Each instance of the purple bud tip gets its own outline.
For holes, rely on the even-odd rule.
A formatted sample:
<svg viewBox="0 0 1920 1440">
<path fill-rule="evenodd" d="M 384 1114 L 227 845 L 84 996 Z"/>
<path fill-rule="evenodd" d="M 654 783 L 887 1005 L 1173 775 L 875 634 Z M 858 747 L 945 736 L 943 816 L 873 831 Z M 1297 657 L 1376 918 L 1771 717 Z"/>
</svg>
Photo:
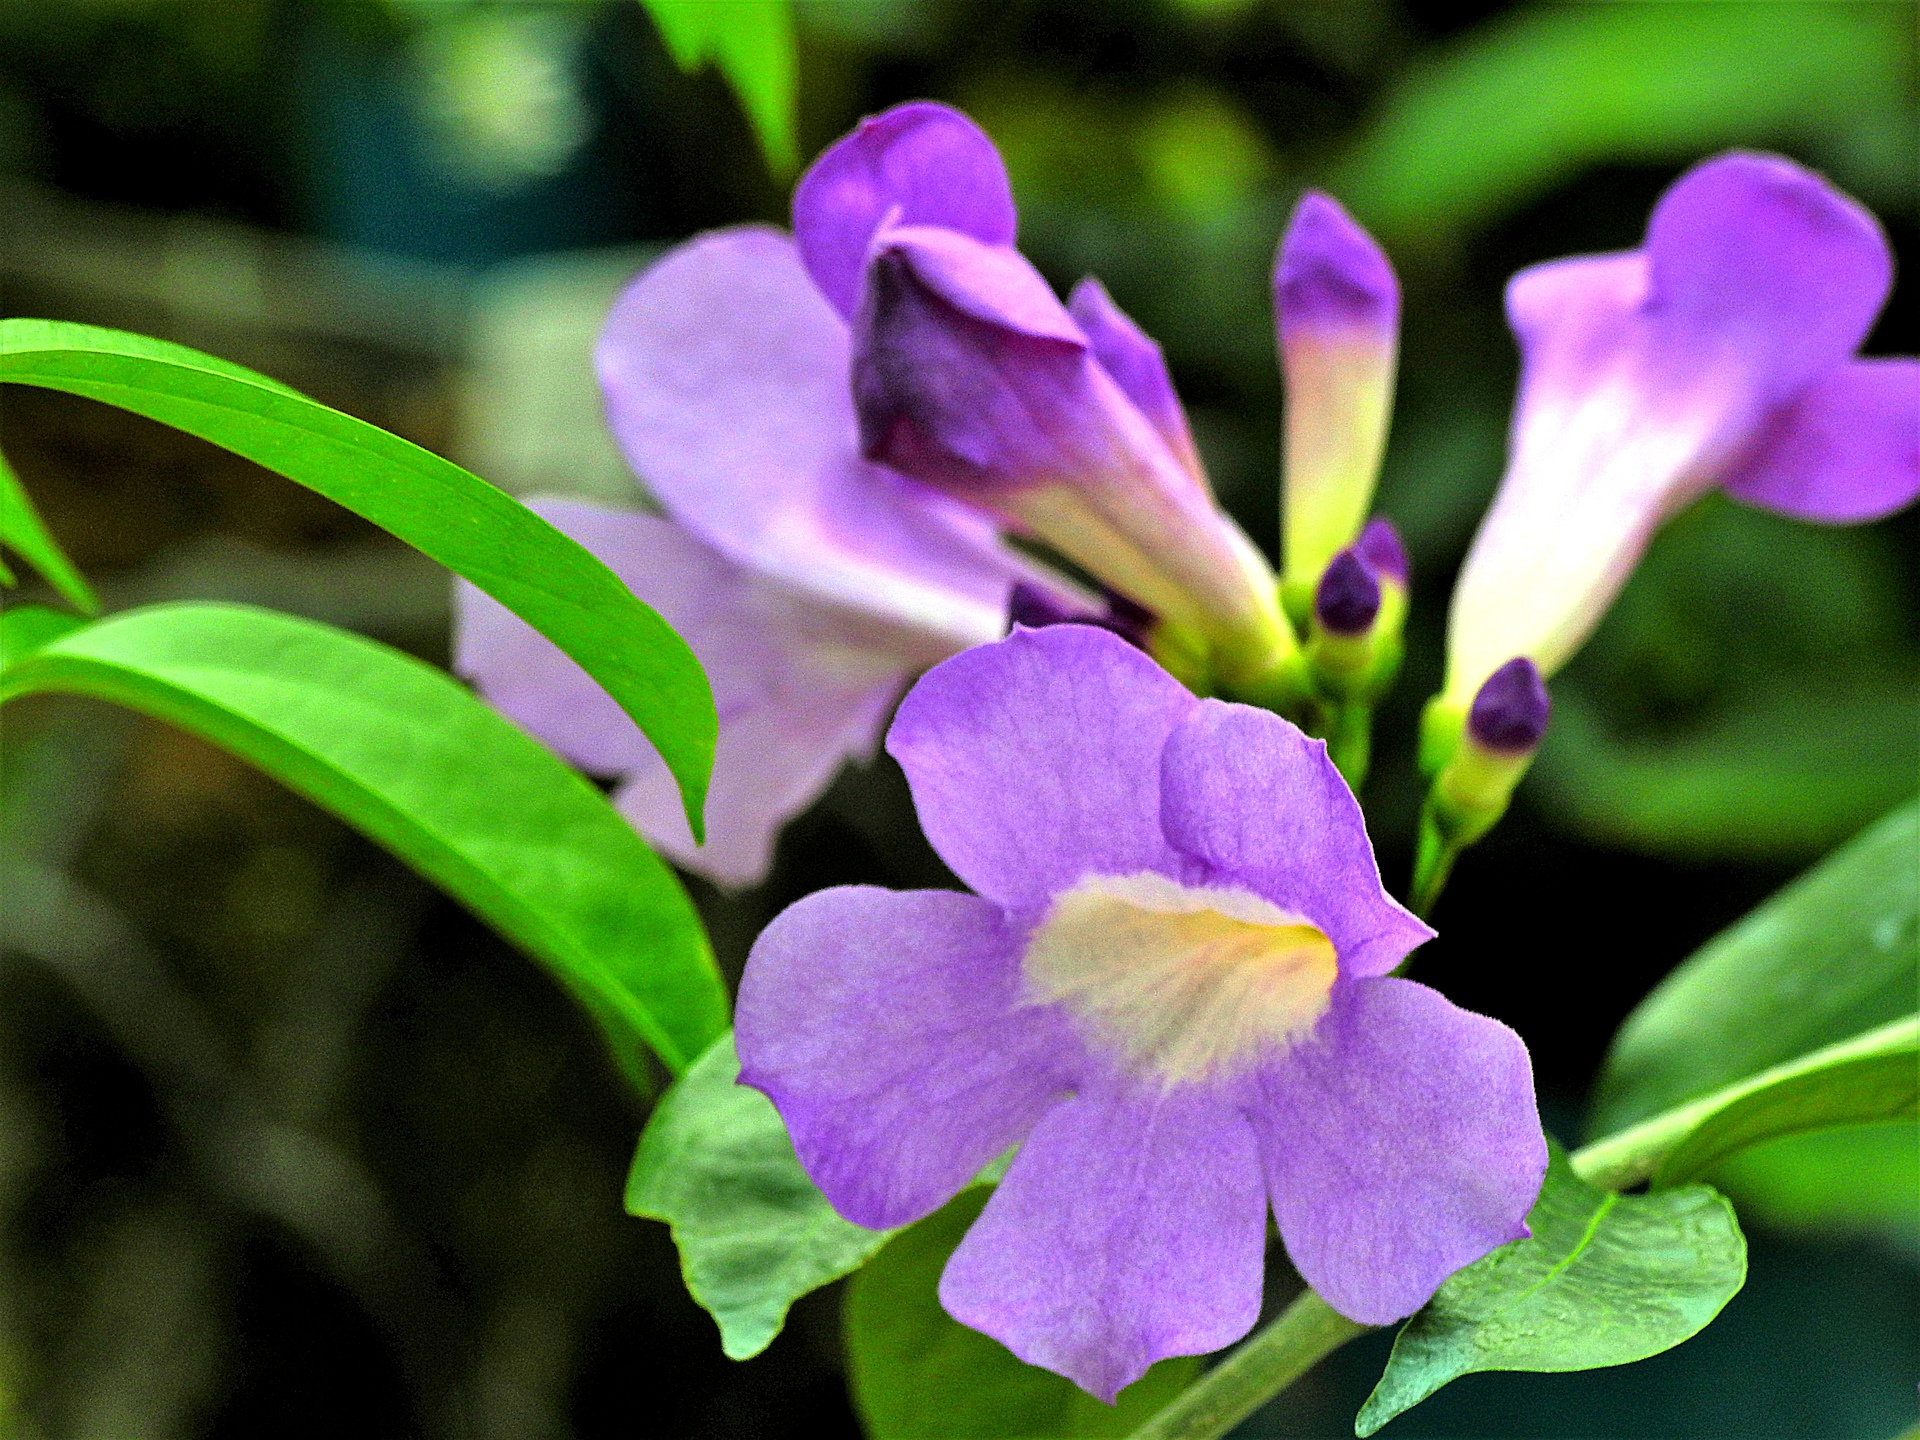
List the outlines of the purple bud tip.
<svg viewBox="0 0 1920 1440">
<path fill-rule="evenodd" d="M 1547 728 L 1551 704 L 1549 694 L 1534 662 L 1521 656 L 1502 665 L 1481 686 L 1474 699 L 1467 722 L 1471 737 L 1485 748 L 1509 754 L 1524 754 L 1537 748 Z"/>
<path fill-rule="evenodd" d="M 1037 628 L 1060 624 L 1085 624 L 1109 630 L 1142 650 L 1148 650 L 1147 636 L 1156 618 L 1151 612 L 1114 592 L 1106 591 L 1106 614 L 1099 614 L 1073 609 L 1054 593 L 1025 581 L 1015 583 L 1009 598 L 1008 611 L 1009 634 L 1016 625 Z"/>
<path fill-rule="evenodd" d="M 1283 328 L 1297 322 L 1312 324 L 1325 321 L 1397 326 L 1400 291 L 1390 263 L 1378 244 L 1330 195 L 1310 190 L 1301 197 L 1282 238 L 1275 270 L 1276 302 Z"/>
<path fill-rule="evenodd" d="M 1394 525 L 1384 517 L 1375 517 L 1366 524 L 1352 548 L 1376 575 L 1392 580 L 1403 587 L 1407 584 L 1410 573 L 1409 557 Z"/>
<path fill-rule="evenodd" d="M 1372 571 L 1351 548 L 1337 553 L 1322 575 L 1315 592 L 1315 614 L 1320 625 L 1332 635 L 1357 636 L 1365 633 L 1373 623 L 1381 606 L 1381 588 Z"/>
<path fill-rule="evenodd" d="M 1069 609 L 1056 595 L 1026 581 L 1020 581 L 1015 584 L 1009 597 L 1008 612 L 1009 629 L 1017 625 L 1039 628 L 1084 618 Z"/>
</svg>

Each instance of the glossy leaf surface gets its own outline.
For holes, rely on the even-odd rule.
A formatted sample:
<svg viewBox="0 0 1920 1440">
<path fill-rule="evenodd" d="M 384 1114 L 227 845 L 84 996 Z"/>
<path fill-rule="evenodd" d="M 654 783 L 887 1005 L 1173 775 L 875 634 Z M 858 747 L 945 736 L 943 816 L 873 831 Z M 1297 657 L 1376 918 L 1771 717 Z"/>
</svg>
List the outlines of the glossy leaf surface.
<svg viewBox="0 0 1920 1440">
<path fill-rule="evenodd" d="M 761 1352 L 779 1332 L 792 1301 L 860 1267 L 886 1242 L 890 1232 L 867 1230 L 842 1219 L 804 1173 L 777 1110 L 759 1091 L 736 1085 L 739 1066 L 731 1031 L 715 1042 L 661 1098 L 640 1141 L 627 1184 L 626 1207 L 630 1213 L 670 1224 L 690 1294 L 716 1318 L 726 1355 L 743 1360 Z"/>
<path fill-rule="evenodd" d="M 590 553 L 499 489 L 422 447 L 305 397 L 271 378 L 179 345 L 118 331 L 42 319 L 0 320 L 0 382 L 24 383 L 73 393 L 132 411 L 214 443 L 312 489 L 395 535 L 487 592 L 570 655 L 615 699 L 652 742 L 677 780 L 695 835 L 702 834 L 701 813 L 717 732 L 717 718 L 704 674 L 686 643 Z"/>
<path fill-rule="evenodd" d="M 996 1340 L 958 1324 L 939 1305 L 936 1286 L 946 1261 L 988 1199 L 989 1190 L 975 1186 L 931 1216 L 899 1232 L 848 1285 L 843 1310 L 852 1394 L 870 1440 L 934 1440 L 961 1435 L 973 1440 L 1018 1440 L 1127 1435 L 1172 1400 L 1200 1370 L 1197 1356 L 1161 1360 L 1108 1407 L 1061 1376 L 1024 1364 Z"/>
<path fill-rule="evenodd" d="M 174 604 L 135 610 L 80 628 L 32 627 L 33 611 L 11 613 L 8 665 L 0 674 L 0 700 L 50 690 L 105 699 L 166 720 L 229 750 L 347 821 L 415 867 L 544 964 L 594 1014 L 626 1073 L 644 1086 L 648 1046 L 672 1070 L 682 1069 L 724 1029 L 728 1001 L 697 916 L 674 875 L 591 785 L 444 673 L 393 649 L 333 628 L 270 611 L 228 605 Z"/>
<path fill-rule="evenodd" d="M 1910 803 L 1886 817 L 1690 957 L 1642 1002 L 1618 1032 L 1597 1084 L 1591 1134 L 1604 1135 L 1777 1064 L 1890 1021 L 1913 1010 L 1916 945 L 1920 946 L 1920 803 Z"/>
<path fill-rule="evenodd" d="M 1575 1176 L 1562 1149 L 1555 1145 L 1542 1194 L 1528 1217 L 1533 1237 L 1503 1247 L 1446 1280 L 1430 1303 L 1407 1322 L 1397 1338 L 1386 1370 L 1356 1421 L 1356 1434 L 1367 1436 L 1463 1374 L 1493 1370 L 1562 1372 L 1625 1364 L 1668 1350 L 1703 1329 L 1742 1286 L 1746 1272 L 1746 1246 L 1729 1202 L 1702 1184 L 1643 1196 L 1624 1196 L 1590 1187 Z"/>
</svg>

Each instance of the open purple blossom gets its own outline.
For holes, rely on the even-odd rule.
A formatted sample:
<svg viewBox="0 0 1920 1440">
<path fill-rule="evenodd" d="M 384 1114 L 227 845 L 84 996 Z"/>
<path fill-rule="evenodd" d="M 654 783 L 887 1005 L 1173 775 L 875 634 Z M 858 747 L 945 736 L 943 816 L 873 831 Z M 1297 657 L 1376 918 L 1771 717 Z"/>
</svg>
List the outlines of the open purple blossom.
<svg viewBox="0 0 1920 1440">
<path fill-rule="evenodd" d="M 1308 593 L 1334 554 L 1355 540 L 1372 499 L 1390 419 L 1397 361 L 1400 299 L 1397 279 L 1381 247 L 1329 195 L 1311 190 L 1299 200 L 1280 245 L 1274 273 L 1274 302 L 1286 394 L 1283 479 L 1283 549 L 1287 582 Z"/>
<path fill-rule="evenodd" d="M 828 195 L 858 194 L 861 204 L 816 252 L 803 230 L 800 250 L 823 288 L 848 302 L 847 263 L 857 236 L 866 247 L 854 318 L 853 389 L 864 455 L 1039 538 L 1171 626 L 1198 639 L 1218 677 L 1243 690 L 1271 688 L 1297 654 L 1295 640 L 1280 613 L 1273 574 L 1255 546 L 1214 503 L 1160 350 L 1095 283 L 1082 283 L 1065 306 L 1013 245 L 1013 215 L 998 157 L 986 136 L 945 107 L 916 103 L 871 119 L 824 155 L 796 198 L 797 215 Z M 872 177 L 916 171 L 930 153 L 959 176 L 954 194 L 929 181 L 889 207 L 875 201 Z"/>
<path fill-rule="evenodd" d="M 584 769 L 621 780 L 615 800 L 647 837 L 681 863 L 725 884 L 750 883 L 765 874 L 778 826 L 820 794 L 845 758 L 872 753 L 890 708 L 915 673 L 948 655 L 1003 635 L 1012 587 L 1021 582 L 1065 611 L 1099 612 L 1070 586 L 1003 546 L 993 523 L 975 510 L 862 457 L 849 384 L 850 335 L 842 303 L 865 254 L 867 210 L 975 218 L 1002 201 L 1008 236 L 1012 211 L 997 157 L 969 121 L 941 107 L 905 107 L 920 115 L 893 161 L 850 175 L 844 145 L 828 152 L 796 193 L 794 238 L 757 225 L 712 232 L 675 249 L 638 277 L 614 305 L 596 353 L 609 421 L 626 458 L 671 519 L 554 500 L 535 507 L 601 557 L 692 644 L 715 690 L 721 721 L 704 846 L 695 848 L 661 765 L 637 730 L 575 666 L 530 629 L 464 582 L 456 590 L 456 666 L 501 710 Z M 829 263 L 852 246 L 853 272 Z M 967 169 L 983 144 L 993 164 Z"/>
<path fill-rule="evenodd" d="M 973 894 L 844 887 L 803 898 L 764 930 L 748 959 L 736 1019 L 743 1080 L 774 1100 L 806 1169 L 843 1217 L 875 1229 L 907 1224 L 934 1211 L 1010 1145 L 1021 1149 L 944 1272 L 939 1295 L 953 1317 L 1108 1400 L 1161 1356 L 1212 1351 L 1245 1334 L 1258 1315 L 1268 1207 L 1297 1269 L 1342 1314 L 1376 1325 L 1412 1313 L 1453 1270 L 1522 1235 L 1547 1162 L 1525 1046 L 1509 1029 L 1388 972 L 1433 932 L 1384 893 L 1358 806 L 1318 742 L 1266 711 L 1196 698 L 1138 651 L 1094 627 L 1061 624 L 966 652 L 929 672 L 901 704 L 887 747 L 906 769 L 924 833 Z"/>
<path fill-rule="evenodd" d="M 1893 260 L 1873 216 L 1820 177 L 1780 157 L 1732 152 L 1694 167 L 1662 195 L 1638 251 L 1561 260 L 1522 271 L 1509 284 L 1506 307 L 1524 359 L 1506 475 L 1465 564 L 1452 604 L 1446 705 L 1463 711 L 1488 675 L 1515 656 L 1526 656 L 1549 675 L 1577 650 L 1627 579 L 1659 524 L 1714 486 L 1747 503 L 1818 523 L 1856 523 L 1889 514 L 1920 494 L 1920 362 L 1856 355 L 1890 290 Z"/>
</svg>

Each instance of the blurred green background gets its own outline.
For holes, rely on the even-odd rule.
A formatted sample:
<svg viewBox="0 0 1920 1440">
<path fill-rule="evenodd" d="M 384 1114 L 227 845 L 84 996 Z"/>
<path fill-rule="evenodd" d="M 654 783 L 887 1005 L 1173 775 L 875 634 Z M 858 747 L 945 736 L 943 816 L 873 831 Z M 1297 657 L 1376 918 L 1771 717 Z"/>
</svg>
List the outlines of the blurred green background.
<svg viewBox="0 0 1920 1440">
<path fill-rule="evenodd" d="M 643 1117 L 579 1013 L 520 956 L 356 835 L 221 753 L 166 728 L 90 702 L 35 700 L 8 709 L 0 753 L 0 1433 L 39 1437 L 851 1435 L 833 1291 L 810 1297 L 766 1356 L 734 1366 L 683 1291 L 665 1228 L 621 1215 L 620 1183 Z M 1419 791 L 1410 761 L 1413 718 L 1437 682 L 1446 591 L 1498 474 L 1515 366 L 1499 294 L 1521 264 L 1635 242 L 1653 198 L 1690 161 L 1729 145 L 1777 149 L 1822 169 L 1873 207 L 1910 263 L 1920 214 L 1919 10 L 1911 3 L 1412 4 L 1373 0 L 807 0 L 797 5 L 800 152 L 809 157 L 863 113 L 917 95 L 960 103 L 1000 142 L 1013 175 L 1026 251 L 1061 288 L 1092 271 L 1165 345 L 1221 496 L 1263 546 L 1274 547 L 1278 402 L 1267 279 L 1277 233 L 1303 184 L 1330 187 L 1389 247 L 1407 289 L 1402 380 L 1380 505 L 1407 534 L 1417 571 L 1408 671 L 1384 715 L 1366 802 L 1390 884 L 1405 875 Z M 785 193 L 718 75 L 681 73 L 634 0 L 549 5 L 297 0 L 0 0 L 0 282 L 5 309 L 162 333 L 251 364 L 456 458 L 510 489 L 642 499 L 601 430 L 586 352 L 612 292 L 658 248 L 714 224 L 783 219 Z M 1511 818 L 1461 864 L 1422 978 L 1521 1029 L 1532 1047 L 1550 1127 L 1575 1140 L 1585 1088 L 1615 1024 L 1662 973 L 1814 858 L 1914 791 L 1920 764 L 1920 519 L 1814 530 L 1710 499 L 1672 523 L 1586 651 L 1556 683 L 1553 732 Z M 1388 1435 L 1888 1437 L 1913 1421 L 1920 1311 L 1920 1163 L 1910 1128 L 1854 1131 L 1755 1153 L 1727 1176 L 1753 1241 L 1750 1285 L 1703 1337 L 1646 1365 L 1579 1376 L 1471 1376 L 1382 1432 Z M 180 596 L 245 599 L 344 624 L 445 662 L 448 586 L 440 571 L 304 491 L 178 434 L 63 394 L 0 393 L 0 444 L 111 608 Z M 693 885 L 730 974 L 773 912 L 822 884 L 948 882 L 918 834 L 896 769 L 851 770 L 785 837 L 773 879 L 745 895 Z M 1345 1435 L 1386 1353 L 1379 1335 L 1345 1350 L 1245 1426 L 1246 1436 Z M 1868 351 L 1916 350 L 1912 282 L 1897 291 Z"/>
</svg>

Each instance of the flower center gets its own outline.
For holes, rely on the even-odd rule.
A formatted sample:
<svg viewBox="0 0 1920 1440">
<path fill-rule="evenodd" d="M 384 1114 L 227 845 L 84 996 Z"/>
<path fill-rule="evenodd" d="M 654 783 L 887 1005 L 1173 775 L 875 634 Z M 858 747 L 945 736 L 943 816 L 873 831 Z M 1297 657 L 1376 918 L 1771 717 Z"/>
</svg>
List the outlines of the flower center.
<svg viewBox="0 0 1920 1440">
<path fill-rule="evenodd" d="M 1169 1086 L 1239 1073 L 1263 1055 L 1303 1038 L 1326 1011 L 1337 969 L 1335 947 L 1319 927 L 1241 888 L 1185 886 L 1154 872 L 1127 876 L 1090 877 L 1058 895 L 1029 941 L 1022 961 L 1027 1001 L 1063 1004 L 1089 1042 L 1119 1055 L 1130 1070 L 1155 1075 Z"/>
</svg>

